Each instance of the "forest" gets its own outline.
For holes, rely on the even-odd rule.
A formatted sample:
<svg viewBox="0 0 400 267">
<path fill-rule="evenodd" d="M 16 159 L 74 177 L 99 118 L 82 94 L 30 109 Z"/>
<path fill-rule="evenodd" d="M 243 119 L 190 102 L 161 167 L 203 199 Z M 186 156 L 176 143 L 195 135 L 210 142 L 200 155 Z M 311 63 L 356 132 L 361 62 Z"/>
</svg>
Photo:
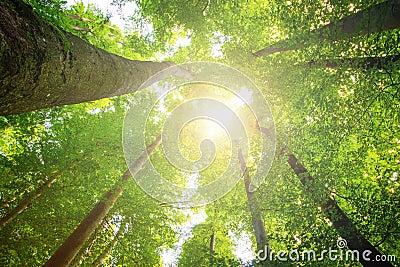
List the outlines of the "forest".
<svg viewBox="0 0 400 267">
<path fill-rule="evenodd" d="M 166 267 L 229 266 L 400 266 L 400 0 L 92 0 L 0 0 L 0 13 L 0 266 L 161 266 Z M 107 2 L 109 9 L 99 8 Z"/>
</svg>

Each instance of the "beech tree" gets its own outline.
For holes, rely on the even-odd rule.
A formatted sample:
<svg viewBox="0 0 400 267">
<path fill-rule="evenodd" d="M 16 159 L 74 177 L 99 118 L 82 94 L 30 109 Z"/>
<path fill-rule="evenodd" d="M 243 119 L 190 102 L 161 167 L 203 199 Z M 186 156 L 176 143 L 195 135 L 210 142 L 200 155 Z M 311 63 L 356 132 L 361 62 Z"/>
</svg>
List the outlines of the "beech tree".
<svg viewBox="0 0 400 267">
<path fill-rule="evenodd" d="M 122 193 L 124 188 L 124 185 L 132 175 L 128 169 L 121 178 L 121 184 L 111 189 L 104 195 L 104 199 L 95 205 L 91 211 L 69 237 L 64 242 L 47 262 L 44 266 L 68 266 L 71 261 L 72 261 L 83 245 L 96 228 L 100 222 L 104 218 Z M 134 170 L 133 176 L 139 171 L 146 162 L 148 158 L 161 142 L 161 136 L 160 136 L 151 144 L 150 144 L 140 157 L 135 162 L 131 169 Z"/>
<path fill-rule="evenodd" d="M 2 47 L 0 53 L 0 65 L 1 78 L 0 115 L 17 114 L 49 107 L 78 103 L 116 96 L 133 92 L 151 76 L 173 64 L 169 62 L 160 63 L 131 60 L 112 54 L 88 44 L 72 34 L 61 30 L 46 21 L 33 12 L 31 7 L 20 0 L 11 0 L 0 3 L 1 37 Z"/>
<path fill-rule="evenodd" d="M 338 58 L 330 60 L 312 61 L 306 62 L 310 66 L 323 67 L 335 69 L 344 67 L 347 65 L 352 68 L 357 68 L 366 70 L 374 68 L 381 69 L 390 68 L 391 65 L 400 59 L 400 55 L 394 55 L 396 56 L 374 57 L 352 58 Z"/>
<path fill-rule="evenodd" d="M 260 209 L 260 205 L 255 197 L 253 192 L 250 192 L 249 188 L 250 182 L 250 177 L 249 172 L 247 168 L 246 163 L 243 157 L 242 151 L 240 148 L 238 152 L 238 157 L 241 165 L 246 193 L 251 214 L 253 227 L 257 245 L 257 250 L 264 250 L 267 245 L 268 247 L 268 242 L 262 214 Z"/>
<path fill-rule="evenodd" d="M 353 36 L 374 33 L 376 32 L 400 28 L 400 1 L 396 0 L 393 0 L 374 5 L 367 9 L 358 12 L 342 19 L 337 22 L 332 22 L 318 29 L 311 31 L 309 35 L 304 37 L 299 37 L 293 40 L 284 40 L 254 53 L 255 56 L 263 56 L 285 51 L 298 49 L 322 40 L 335 40 L 346 39 Z"/>
<path fill-rule="evenodd" d="M 34 200 L 40 197 L 43 192 L 46 188 L 51 186 L 51 184 L 55 182 L 57 179 L 58 174 L 54 172 L 53 177 L 51 177 L 44 183 L 32 194 L 19 203 L 17 207 L 1 218 L 0 219 L 0 228 L 2 228 L 5 224 L 10 222 L 19 214 L 23 212 L 27 208 L 31 205 Z"/>
<path fill-rule="evenodd" d="M 270 266 L 360 266 L 369 264 L 345 259 L 330 260 L 324 251 L 330 248 L 346 255 L 347 249 L 358 248 L 374 251 L 369 257 L 382 256 L 387 266 L 398 265 L 400 247 L 399 176 L 400 150 L 398 136 L 400 121 L 399 111 L 400 99 L 398 1 L 289 1 L 285 0 L 221 1 L 140 0 L 136 1 L 116 0 L 114 4 L 133 15 L 124 19 L 125 31 L 112 24 L 114 14 L 106 13 L 85 1 L 65 8 L 63 0 L 24 0 L 28 5 L 16 0 L 8 0 L 0 2 L 0 115 L 0 144 L 0 217 L 6 216 L 31 196 L 55 173 L 60 173 L 56 181 L 23 211 L 0 229 L 0 266 L 41 266 L 50 260 L 77 266 L 91 266 L 95 264 L 151 267 L 173 262 L 172 266 Z M 129 177 L 124 183 L 120 180 L 127 175 L 122 143 L 121 130 L 130 101 L 155 100 L 160 98 L 159 91 L 153 93 L 135 92 L 145 78 L 171 65 L 195 60 L 219 62 L 233 67 L 249 76 L 268 102 L 273 115 L 275 129 L 258 126 L 245 104 L 234 110 L 249 129 L 250 142 L 246 167 L 242 164 L 245 186 L 240 182 L 227 194 L 213 203 L 188 210 L 175 209 L 174 203 L 161 203 L 150 197 Z M 187 160 L 196 161 L 200 155 L 198 146 L 204 137 L 213 139 L 218 149 L 212 166 L 199 172 L 184 171 L 170 162 L 161 149 L 154 150 L 151 162 L 156 171 L 167 180 L 182 187 L 204 185 L 212 181 L 225 170 L 225 163 L 240 156 L 230 154 L 231 139 L 213 136 L 214 129 L 190 121 L 182 127 L 179 137 L 179 151 Z M 169 94 L 154 106 L 145 126 L 132 120 L 132 134 L 146 132 L 149 143 L 162 132 L 165 120 L 175 108 L 189 99 L 208 97 L 210 92 L 215 92 L 228 102 L 232 96 L 220 88 L 197 84 L 183 88 L 181 93 Z M 256 169 L 261 134 L 268 138 L 277 137 L 275 158 L 269 173 L 256 192 L 248 192 L 246 183 Z M 314 251 L 316 260 L 289 259 L 284 262 L 275 257 L 262 262 L 254 255 L 265 239 L 273 251 Z M 262 47 L 296 49 L 294 53 L 281 53 L 257 58 L 251 53 Z M 307 168 L 293 158 L 294 171 L 288 163 L 288 151 L 299 158 Z M 349 247 L 339 248 L 337 243 L 339 236 L 347 240 Z M 189 80 L 192 76 L 183 70 L 177 74 Z M 232 98 L 234 108 L 241 102 Z M 255 236 L 255 220 L 259 231 Z M 158 82 L 164 88 L 168 83 Z"/>
<path fill-rule="evenodd" d="M 322 209 L 340 235 L 347 241 L 347 246 L 352 250 L 356 250 L 359 252 L 370 251 L 370 259 L 383 259 L 382 254 L 367 240 L 363 236 L 357 229 L 344 212 L 340 208 L 333 198 L 329 196 L 323 196 L 315 201 L 320 205 Z M 297 176 L 301 177 L 301 183 L 306 187 L 306 191 L 312 193 L 314 189 L 313 186 L 314 178 L 310 175 L 309 175 L 307 170 L 303 165 L 299 163 L 297 159 L 293 154 L 289 154 L 288 159 L 288 163 Z M 376 263 L 363 257 L 359 257 L 360 263 L 364 266 L 375 266 Z M 381 266 L 394 266 L 389 262 L 383 260 L 378 264 Z"/>
</svg>

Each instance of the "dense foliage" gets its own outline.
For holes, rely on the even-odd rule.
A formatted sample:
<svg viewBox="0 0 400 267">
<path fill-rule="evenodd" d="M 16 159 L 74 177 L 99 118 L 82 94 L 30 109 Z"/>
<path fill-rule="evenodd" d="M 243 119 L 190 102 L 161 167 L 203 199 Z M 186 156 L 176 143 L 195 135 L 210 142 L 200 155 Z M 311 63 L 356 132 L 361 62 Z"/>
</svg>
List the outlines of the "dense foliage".
<svg viewBox="0 0 400 267">
<path fill-rule="evenodd" d="M 385 255 L 396 255 L 398 266 L 400 257 L 400 101 L 400 68 L 399 60 L 369 67 L 356 63 L 367 58 L 382 59 L 400 54 L 400 31 L 396 29 L 330 41 L 317 40 L 304 48 L 257 58 L 251 53 L 285 39 L 290 40 L 377 3 L 371 1 L 223 1 L 219 0 L 179 1 L 142 0 L 134 1 L 137 7 L 127 30 L 123 31 L 110 22 L 110 15 L 104 14 L 93 5 L 76 4 L 67 9 L 63 0 L 26 0 L 38 14 L 53 24 L 104 50 L 135 60 L 170 60 L 176 63 L 201 60 L 220 62 L 234 67 L 249 76 L 261 90 L 273 112 L 277 134 L 277 146 L 274 163 L 264 183 L 255 193 L 261 209 L 270 246 L 275 250 L 313 250 L 318 253 L 330 247 L 336 249 L 339 236 L 314 199 L 324 195 L 331 196 L 364 236 Z M 48 180 L 56 177 L 56 181 L 12 221 L 2 228 L 0 234 L 0 263 L 4 266 L 39 266 L 45 262 L 107 191 L 115 185 L 127 168 L 123 152 L 121 136 L 124 117 L 131 95 L 36 111 L 19 115 L 0 117 L 1 140 L 0 145 L 0 183 L 1 217 L 16 208 L 20 202 L 32 195 Z M 91 266 L 103 254 L 105 266 L 163 266 L 162 251 L 173 247 L 180 238 L 176 231 L 191 215 L 158 202 L 147 195 L 131 180 L 120 199 L 81 249 L 73 264 Z M 233 252 L 235 247 L 246 246 L 233 240 L 232 235 L 249 234 L 255 250 L 251 215 L 243 183 L 241 179 L 236 187 L 221 199 L 205 207 L 207 218 L 192 229 L 192 236 L 184 242 L 176 262 L 180 266 L 233 266 L 257 264 L 256 260 L 244 262 Z M 287 164 L 287 153 L 293 153 L 314 178 L 312 194 L 306 189 Z M 157 150 L 152 157 L 156 167 L 177 183 L 183 183 L 181 173 L 168 167 L 168 161 L 160 159 L 161 151 Z M 326 258 L 323 262 L 286 262 L 290 266 L 355 266 L 359 263 L 341 260 L 331 261 Z M 163 122 L 155 119 L 147 127 L 156 137 Z M 181 96 L 174 96 L 163 112 L 170 111 Z M 215 252 L 210 253 L 210 235 L 215 233 Z M 189 144 L 185 149 L 189 158 L 197 148 Z M 218 166 L 204 175 L 209 178 L 220 171 Z M 150 24 L 153 30 L 147 34 L 143 32 L 143 24 Z M 114 4 L 123 9 L 126 0 L 114 0 Z M 191 41 L 189 45 L 179 45 L 181 38 Z M 160 111 L 154 117 L 166 116 Z M 197 136 L 188 136 L 188 143 Z M 250 172 L 256 167 L 249 165 Z"/>
</svg>

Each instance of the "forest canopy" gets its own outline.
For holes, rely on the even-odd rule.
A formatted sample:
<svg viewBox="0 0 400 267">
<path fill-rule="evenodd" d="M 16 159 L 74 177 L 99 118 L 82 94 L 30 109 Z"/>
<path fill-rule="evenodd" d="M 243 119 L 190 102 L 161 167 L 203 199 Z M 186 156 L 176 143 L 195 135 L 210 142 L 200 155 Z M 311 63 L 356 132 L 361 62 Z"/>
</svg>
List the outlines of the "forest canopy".
<svg viewBox="0 0 400 267">
<path fill-rule="evenodd" d="M 37 0 L 3 0 L 0 4 L 0 130 L 0 266 L 379 266 L 400 266 L 400 1 L 273 0 L 237 1 L 207 0 L 118 0 L 108 1 L 115 13 L 102 9 L 89 1 Z M 122 24 L 114 25 L 117 17 Z"/>
</svg>

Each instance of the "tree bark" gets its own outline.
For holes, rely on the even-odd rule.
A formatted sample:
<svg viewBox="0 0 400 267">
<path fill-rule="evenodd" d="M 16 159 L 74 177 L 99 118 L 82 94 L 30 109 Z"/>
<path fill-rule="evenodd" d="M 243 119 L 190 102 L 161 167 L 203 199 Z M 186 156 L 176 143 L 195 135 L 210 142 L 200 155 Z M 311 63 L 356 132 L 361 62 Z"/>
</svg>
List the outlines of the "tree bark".
<svg viewBox="0 0 400 267">
<path fill-rule="evenodd" d="M 347 66 L 360 69 L 367 70 L 375 68 L 379 69 L 383 69 L 389 66 L 394 63 L 400 59 L 400 55 L 392 55 L 394 56 L 376 57 L 369 57 L 347 58 L 340 58 L 332 60 L 312 61 L 307 62 L 308 66 L 312 67 L 313 66 L 320 66 L 333 69 L 340 68 L 343 66 Z"/>
<path fill-rule="evenodd" d="M 367 240 L 363 236 L 357 229 L 356 227 L 333 199 L 328 195 L 314 200 L 321 206 L 321 207 L 325 215 L 332 223 L 339 235 L 347 241 L 347 246 L 352 250 L 356 250 L 360 253 L 359 262 L 365 267 L 372 267 L 377 266 L 375 260 L 377 255 L 379 257 L 383 255 Z M 297 159 L 293 154 L 289 154 L 288 163 L 297 176 L 302 176 L 301 183 L 307 187 L 306 191 L 311 192 L 313 191 L 312 182 L 315 179 L 310 175 L 305 167 L 299 163 Z M 366 256 L 372 261 L 367 261 L 362 257 L 362 253 L 367 250 L 368 250 L 372 253 Z M 394 267 L 390 262 L 383 262 L 379 262 L 379 266 L 386 267 Z"/>
<path fill-rule="evenodd" d="M 37 189 L 34 193 L 23 200 L 13 209 L 7 214 L 0 219 L 0 228 L 4 227 L 6 224 L 10 222 L 16 218 L 18 214 L 20 214 L 26 210 L 32 203 L 35 200 L 41 196 L 43 192 L 46 188 L 51 186 L 51 184 L 55 182 L 58 176 L 58 173 L 55 173 L 52 178 L 48 180 Z"/>
<path fill-rule="evenodd" d="M 31 184 L 27 187 L 20 193 L 11 197 L 7 200 L 1 203 L 1 208 L 5 208 L 9 206 L 9 204 L 19 197 L 22 197 L 23 195 L 34 187 L 33 184 Z"/>
<path fill-rule="evenodd" d="M 154 142 L 150 145 L 147 148 L 135 162 L 130 169 L 133 171 L 132 175 L 129 169 L 123 174 L 120 182 L 115 187 L 111 189 L 103 196 L 103 200 L 99 201 L 90 212 L 51 257 L 44 266 L 50 267 L 59 266 L 68 266 L 69 264 L 74 258 L 82 246 L 96 228 L 100 222 L 107 214 L 122 193 L 127 181 L 141 169 L 148 159 L 151 154 L 160 143 L 161 141 L 161 136 L 158 136 Z"/>
<path fill-rule="evenodd" d="M 102 231 L 107 228 L 106 226 L 108 223 L 108 219 L 109 213 L 101 222 L 96 228 L 85 243 L 78 252 L 77 254 L 71 262 L 70 265 L 71 266 L 75 267 L 82 266 L 82 264 L 86 258 L 90 253 L 93 246 L 96 242 L 98 238 L 102 235 Z"/>
<path fill-rule="evenodd" d="M 215 232 L 212 228 L 212 234 L 210 236 L 210 249 L 209 247 L 210 254 L 213 254 L 215 250 Z"/>
<path fill-rule="evenodd" d="M 400 0 L 392 0 L 375 5 L 351 15 L 343 18 L 337 22 L 332 22 L 320 28 L 310 32 L 307 36 L 290 39 L 281 41 L 254 53 L 255 56 L 263 56 L 285 51 L 299 49 L 308 45 L 315 43 L 320 40 L 340 40 L 354 36 L 361 35 L 399 28 L 400 28 Z"/>
<path fill-rule="evenodd" d="M 238 156 L 241 166 L 242 171 L 244 178 L 244 183 L 252 218 L 252 224 L 256 240 L 257 246 L 257 250 L 264 250 L 268 243 L 266 232 L 262 215 L 259 204 L 256 198 L 252 192 L 250 192 L 249 187 L 250 183 L 250 179 L 247 167 L 240 148 L 238 151 Z"/>
<path fill-rule="evenodd" d="M 56 106 L 73 104 L 121 95 L 133 92 L 150 77 L 160 71 L 173 65 L 173 62 L 151 62 L 131 60 L 106 52 L 87 43 L 72 34 L 63 31 L 48 23 L 33 12 L 32 8 L 20 0 L 1 0 L 0 5 L 0 64 L 0 115 L 16 114 Z"/>
</svg>

